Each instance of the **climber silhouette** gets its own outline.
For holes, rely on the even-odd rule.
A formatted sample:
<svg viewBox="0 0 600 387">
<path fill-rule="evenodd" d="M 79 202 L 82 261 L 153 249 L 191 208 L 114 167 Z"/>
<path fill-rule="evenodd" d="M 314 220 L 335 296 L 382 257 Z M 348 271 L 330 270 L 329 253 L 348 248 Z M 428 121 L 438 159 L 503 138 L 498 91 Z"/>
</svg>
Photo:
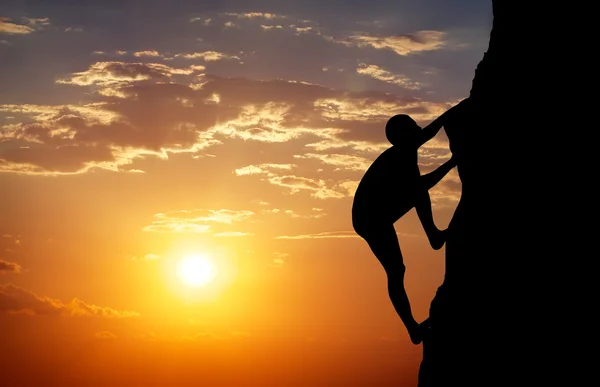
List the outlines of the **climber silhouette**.
<svg viewBox="0 0 600 387">
<path fill-rule="evenodd" d="M 448 361 L 449 356 L 455 356 L 456 347 L 450 343 L 450 338 L 456 335 L 447 325 L 452 321 L 457 323 L 461 318 L 460 314 L 453 310 L 449 302 L 449 288 L 451 284 L 449 278 L 453 278 L 456 274 L 457 259 L 459 260 L 464 249 L 464 203 L 462 195 L 446 231 L 446 272 L 444 281 L 438 289 L 431 303 L 428 318 L 420 324 L 419 330 L 423 344 L 423 358 L 420 366 L 418 378 L 418 387 L 436 387 L 445 385 L 444 380 L 449 377 L 451 365 Z M 449 141 L 449 147 L 460 178 L 464 172 L 464 137 L 464 132 L 473 123 L 468 121 L 476 106 L 470 98 L 466 98 L 447 112 L 453 112 L 444 121 L 444 129 Z"/>
<path fill-rule="evenodd" d="M 388 140 L 392 145 L 377 158 L 365 173 L 355 193 L 352 211 L 352 221 L 355 232 L 365 240 L 382 265 L 387 275 L 389 296 L 395 309 L 405 326 L 413 343 L 418 345 L 422 340 L 422 329 L 413 316 L 404 285 L 405 268 L 398 238 L 393 224 L 414 207 L 433 249 L 439 250 L 445 243 L 445 231 L 439 230 L 433 220 L 430 196 L 428 191 L 444 177 L 456 164 L 453 157 L 433 172 L 421 176 L 418 164 L 418 149 L 437 134 L 447 119 L 451 118 L 451 108 L 422 130 L 409 115 L 400 114 L 392 117 L 386 124 L 385 131 Z"/>
</svg>

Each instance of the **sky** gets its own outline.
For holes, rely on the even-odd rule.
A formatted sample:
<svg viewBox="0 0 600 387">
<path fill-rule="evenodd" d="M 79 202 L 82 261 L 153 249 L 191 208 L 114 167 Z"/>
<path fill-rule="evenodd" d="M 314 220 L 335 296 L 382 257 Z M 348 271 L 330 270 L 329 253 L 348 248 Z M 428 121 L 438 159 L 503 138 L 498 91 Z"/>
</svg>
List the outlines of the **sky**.
<svg viewBox="0 0 600 387">
<path fill-rule="evenodd" d="M 430 0 L 226 1 L 6 1 L 0 4 L 0 332 L 0 372 L 9 387 L 38 385 L 75 386 L 380 386 L 415 385 L 423 346 L 413 346 L 387 295 L 386 274 L 365 243 L 352 229 L 351 208 L 355 188 L 372 161 L 387 147 L 383 126 L 393 114 L 409 114 L 423 127 L 469 94 L 475 68 L 487 47 L 492 18 L 491 2 Z M 426 319 L 430 302 L 444 277 L 444 250 L 432 251 L 413 209 L 395 224 L 407 269 L 405 283 L 417 321 Z M 461 184 L 455 169 L 430 191 L 436 225 L 445 229 L 460 197 Z M 450 157 L 444 130 L 419 150 L 420 173 L 430 172 Z"/>
</svg>

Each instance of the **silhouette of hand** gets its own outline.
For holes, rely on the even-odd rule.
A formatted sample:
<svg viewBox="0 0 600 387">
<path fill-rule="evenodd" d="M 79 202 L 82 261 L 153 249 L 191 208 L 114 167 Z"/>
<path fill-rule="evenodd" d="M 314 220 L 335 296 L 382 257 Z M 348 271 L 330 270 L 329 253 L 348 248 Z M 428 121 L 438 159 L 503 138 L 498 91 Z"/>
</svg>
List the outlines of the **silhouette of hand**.
<svg viewBox="0 0 600 387">
<path fill-rule="evenodd" d="M 444 113 L 445 117 L 445 121 L 448 123 L 453 123 L 456 121 L 455 120 L 459 119 L 461 115 L 463 115 L 466 108 L 468 108 L 469 102 L 470 102 L 469 98 L 466 98 L 461 101 L 456 105 L 455 105 L 449 109 Z"/>
<path fill-rule="evenodd" d="M 432 236 L 430 240 L 430 244 L 434 250 L 438 250 L 442 248 L 446 240 L 446 234 L 447 230 L 442 230 L 444 231 L 439 231 L 434 234 L 434 236 Z"/>
<path fill-rule="evenodd" d="M 429 318 L 428 318 L 419 324 L 419 335 L 421 339 L 421 341 L 425 340 L 431 330 L 431 327 Z"/>
<path fill-rule="evenodd" d="M 457 164 L 457 159 L 455 155 L 453 153 L 448 161 L 449 165 L 456 166 Z"/>
<path fill-rule="evenodd" d="M 429 318 L 420 323 L 414 323 L 416 324 L 409 329 L 409 335 L 412 343 L 416 345 L 420 344 L 429 332 L 431 329 Z"/>
<path fill-rule="evenodd" d="M 415 326 L 410 329 L 409 330 L 409 335 L 412 343 L 416 345 L 420 344 L 421 343 L 423 339 L 423 335 L 422 331 L 421 326 L 420 324 L 416 324 Z"/>
</svg>

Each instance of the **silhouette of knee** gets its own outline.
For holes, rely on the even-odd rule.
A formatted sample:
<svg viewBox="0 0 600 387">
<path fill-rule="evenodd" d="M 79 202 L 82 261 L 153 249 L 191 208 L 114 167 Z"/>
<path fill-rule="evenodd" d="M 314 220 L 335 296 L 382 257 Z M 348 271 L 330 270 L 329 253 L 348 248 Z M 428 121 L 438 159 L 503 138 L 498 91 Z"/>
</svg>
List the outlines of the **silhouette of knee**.
<svg viewBox="0 0 600 387">
<path fill-rule="evenodd" d="M 405 265 L 402 263 L 396 263 L 392 265 L 388 265 L 385 269 L 389 281 L 392 282 L 403 281 L 405 275 L 406 269 Z"/>
</svg>

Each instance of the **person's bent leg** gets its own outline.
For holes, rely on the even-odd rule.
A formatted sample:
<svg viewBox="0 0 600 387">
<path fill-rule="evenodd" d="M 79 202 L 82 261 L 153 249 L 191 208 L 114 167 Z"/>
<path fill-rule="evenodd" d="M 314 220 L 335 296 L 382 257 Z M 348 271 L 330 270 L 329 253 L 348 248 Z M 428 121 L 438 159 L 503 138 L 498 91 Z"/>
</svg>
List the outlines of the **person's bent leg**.
<svg viewBox="0 0 600 387">
<path fill-rule="evenodd" d="M 372 232 L 365 238 L 371 249 L 382 265 L 387 275 L 389 297 L 397 313 L 406 327 L 413 343 L 417 344 L 421 342 L 419 325 L 414 318 L 412 312 L 409 300 L 404 285 L 405 267 L 396 232 L 392 224 L 384 228 L 380 227 Z"/>
<path fill-rule="evenodd" d="M 444 232 L 439 230 L 434 221 L 433 217 L 431 201 L 428 191 L 424 190 L 420 190 L 416 196 L 415 208 L 424 230 L 431 245 L 434 250 L 439 250 L 443 245 L 445 241 Z"/>
</svg>

